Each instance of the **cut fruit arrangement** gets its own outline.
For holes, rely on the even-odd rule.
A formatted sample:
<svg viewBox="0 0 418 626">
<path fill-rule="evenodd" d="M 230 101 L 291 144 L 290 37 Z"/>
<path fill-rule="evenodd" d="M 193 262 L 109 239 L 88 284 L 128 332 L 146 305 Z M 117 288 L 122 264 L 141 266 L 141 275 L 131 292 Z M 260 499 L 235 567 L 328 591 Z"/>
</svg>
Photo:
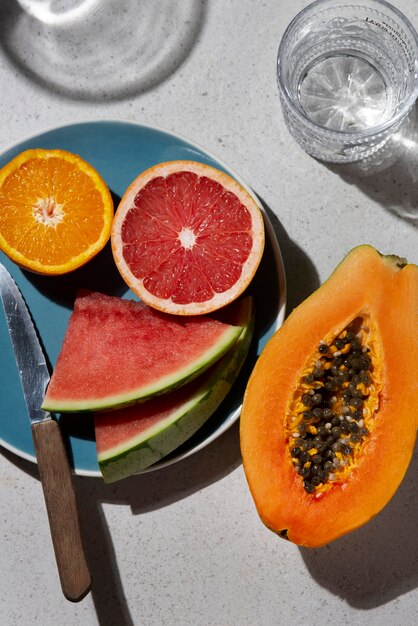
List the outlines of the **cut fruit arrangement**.
<svg viewBox="0 0 418 626">
<path fill-rule="evenodd" d="M 99 465 L 106 483 L 137 473 L 169 454 L 192 436 L 221 404 L 239 373 L 247 355 L 254 329 L 254 308 L 252 296 L 241 296 L 253 278 L 264 250 L 264 221 L 257 201 L 229 175 L 207 165 L 190 161 L 176 161 L 157 165 L 138 176 L 128 188 L 114 217 L 111 195 L 99 173 L 81 158 L 65 151 L 35 149 L 24 152 L 0 170 L 0 249 L 22 268 L 48 275 L 64 274 L 80 267 L 100 252 L 111 236 L 115 263 L 130 289 L 141 298 L 141 302 L 79 290 L 57 362 L 41 408 L 55 412 L 93 412 Z"/>
<path fill-rule="evenodd" d="M 94 422 L 99 466 L 106 483 L 140 472 L 170 454 L 191 437 L 221 404 L 237 377 L 248 354 L 254 327 L 254 303 L 244 292 L 253 279 L 264 250 L 264 224 L 259 205 L 253 197 L 227 174 L 201 163 L 180 161 L 158 164 L 139 175 L 127 189 L 113 217 L 111 197 L 100 175 L 80 158 L 61 151 L 28 150 L 0 170 L 0 249 L 23 268 L 47 274 L 67 273 L 90 260 L 110 238 L 114 259 L 122 277 L 141 302 L 80 290 L 42 408 L 58 412 L 90 411 Z M 418 383 L 412 374 L 418 369 L 418 268 L 395 256 L 384 256 L 368 245 L 353 249 L 325 283 L 295 310 L 268 343 L 254 367 L 245 392 L 240 425 L 240 438 L 244 469 L 258 513 L 266 526 L 282 537 L 307 547 L 319 547 L 361 526 L 382 509 L 398 489 L 413 454 L 418 424 L 416 405 Z"/>
</svg>

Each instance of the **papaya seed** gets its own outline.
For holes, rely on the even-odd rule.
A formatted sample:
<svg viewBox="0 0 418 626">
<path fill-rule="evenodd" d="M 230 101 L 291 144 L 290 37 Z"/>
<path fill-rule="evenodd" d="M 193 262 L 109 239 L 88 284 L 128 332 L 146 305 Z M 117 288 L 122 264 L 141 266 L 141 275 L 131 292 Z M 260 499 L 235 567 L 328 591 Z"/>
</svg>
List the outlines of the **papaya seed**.
<svg viewBox="0 0 418 626">
<path fill-rule="evenodd" d="M 330 488 L 329 483 L 334 481 L 339 474 L 349 472 L 355 456 L 360 454 L 364 440 L 370 433 L 364 422 L 369 407 L 376 405 L 376 397 L 371 395 L 370 387 L 373 381 L 372 347 L 368 344 L 370 327 L 364 320 L 356 319 L 331 341 L 321 340 L 313 357 L 312 365 L 305 369 L 294 398 L 295 407 L 299 402 L 307 409 L 300 412 L 295 410 L 289 439 L 291 443 L 290 452 L 295 470 L 300 476 L 305 490 L 309 494 Z"/>
</svg>

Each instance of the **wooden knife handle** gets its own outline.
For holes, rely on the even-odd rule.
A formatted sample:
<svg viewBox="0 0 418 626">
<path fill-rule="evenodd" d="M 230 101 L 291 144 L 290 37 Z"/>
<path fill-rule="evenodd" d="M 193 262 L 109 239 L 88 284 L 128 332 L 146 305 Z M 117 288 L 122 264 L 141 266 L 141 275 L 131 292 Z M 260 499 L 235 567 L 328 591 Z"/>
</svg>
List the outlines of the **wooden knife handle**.
<svg viewBox="0 0 418 626">
<path fill-rule="evenodd" d="M 79 516 L 71 469 L 58 422 L 52 418 L 32 425 L 32 431 L 39 471 L 45 499 L 53 545 L 63 593 L 68 600 L 75 602 L 79 601 L 87 594 L 91 587 L 91 575 L 87 565 L 81 538 Z"/>
</svg>

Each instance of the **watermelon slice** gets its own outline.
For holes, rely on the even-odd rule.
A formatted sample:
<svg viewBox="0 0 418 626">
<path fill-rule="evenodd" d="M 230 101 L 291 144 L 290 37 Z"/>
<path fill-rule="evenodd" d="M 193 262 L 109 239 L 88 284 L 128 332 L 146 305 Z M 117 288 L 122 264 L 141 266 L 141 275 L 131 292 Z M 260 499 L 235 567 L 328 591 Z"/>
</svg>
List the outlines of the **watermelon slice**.
<svg viewBox="0 0 418 626">
<path fill-rule="evenodd" d="M 229 391 L 245 360 L 250 346 L 254 325 L 254 310 L 252 297 L 244 297 L 227 308 L 235 315 L 234 323 L 244 328 L 237 342 L 219 361 L 193 381 L 174 391 L 138 404 L 113 411 L 96 413 L 94 417 L 95 431 L 99 465 L 105 482 L 110 483 L 140 472 L 173 451 L 199 429 L 218 407 Z"/>
<path fill-rule="evenodd" d="M 216 361 L 230 348 L 240 335 L 242 328 L 203 316 L 186 318 L 158 312 L 143 303 L 86 291 L 78 294 L 59 356 L 42 406 L 44 410 L 56 412 L 90 411 L 127 405 L 176 388 L 194 378 Z"/>
</svg>

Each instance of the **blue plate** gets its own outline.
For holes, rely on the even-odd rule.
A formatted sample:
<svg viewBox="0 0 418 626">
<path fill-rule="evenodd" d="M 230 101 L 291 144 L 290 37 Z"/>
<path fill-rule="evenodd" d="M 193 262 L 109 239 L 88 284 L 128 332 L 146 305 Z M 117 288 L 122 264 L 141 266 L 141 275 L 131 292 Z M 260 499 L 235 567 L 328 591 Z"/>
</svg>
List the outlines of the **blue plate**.
<svg viewBox="0 0 418 626">
<path fill-rule="evenodd" d="M 159 162 L 182 159 L 203 162 L 228 172 L 248 189 L 238 175 L 215 157 L 195 144 L 177 135 L 158 128 L 122 121 L 103 120 L 81 122 L 51 129 L 28 138 L 2 152 L 0 159 L 0 168 L 22 151 L 31 148 L 60 148 L 80 155 L 100 172 L 114 196 L 115 206 L 127 187 L 140 172 Z M 0 253 L 0 260 L 12 274 L 22 293 L 29 308 L 52 370 L 60 350 L 77 289 L 81 287 L 124 297 L 134 298 L 116 271 L 109 244 L 95 259 L 76 272 L 60 277 L 39 276 L 20 269 Z M 268 339 L 283 322 L 285 311 L 285 276 L 279 247 L 271 223 L 263 211 L 267 235 L 264 255 L 256 275 L 249 288 L 255 299 L 257 319 L 253 348 L 243 372 L 225 401 L 201 429 L 189 441 L 151 469 L 166 466 L 190 455 L 214 440 L 238 419 L 244 390 L 250 372 L 258 355 Z M 4 316 L 0 314 L 0 444 L 23 458 L 36 462 L 29 422 Z M 86 413 L 59 417 L 75 472 L 80 475 L 99 476 L 92 418 Z"/>
</svg>

